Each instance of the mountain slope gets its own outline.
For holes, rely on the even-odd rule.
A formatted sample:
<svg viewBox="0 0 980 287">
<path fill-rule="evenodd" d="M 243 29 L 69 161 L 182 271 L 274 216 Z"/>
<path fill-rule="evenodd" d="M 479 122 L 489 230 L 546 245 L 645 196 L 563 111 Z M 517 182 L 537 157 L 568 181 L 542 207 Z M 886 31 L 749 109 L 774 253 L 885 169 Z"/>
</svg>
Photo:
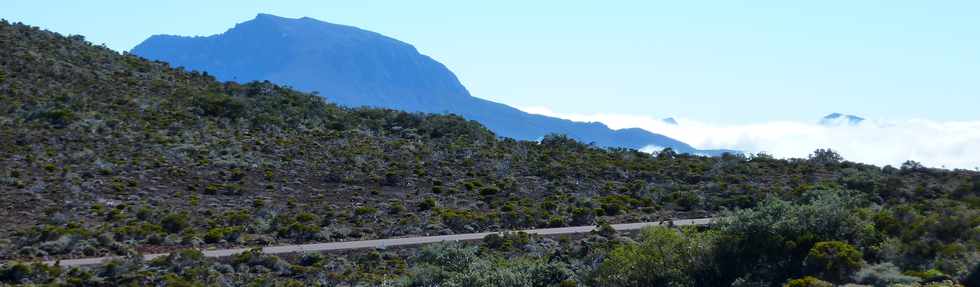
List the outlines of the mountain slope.
<svg viewBox="0 0 980 287">
<path fill-rule="evenodd" d="M 666 154 L 656 156 L 632 150 L 595 148 L 562 136 L 548 136 L 538 142 L 501 139 L 480 124 L 457 116 L 413 113 L 381 109 L 347 108 L 328 103 L 322 98 L 265 82 L 223 83 L 206 74 L 172 69 L 169 65 L 91 45 L 78 36 L 65 37 L 33 27 L 0 22 L 0 260 L 37 258 L 48 259 L 166 251 L 194 246 L 234 246 L 381 238 L 415 235 L 593 224 L 597 221 L 622 222 L 643 217 L 656 210 L 669 210 L 677 217 L 707 216 L 732 203 L 716 194 L 693 195 L 707 189 L 699 180 L 717 161 L 739 159 Z M 699 202 L 678 203 L 682 191 Z M 555 207 L 538 208 L 543 200 Z M 676 195 L 653 195 L 652 191 L 665 192 Z M 656 179 L 662 186 L 647 188 Z M 668 179 L 675 174 L 685 180 Z"/>
<path fill-rule="evenodd" d="M 648 146 L 669 147 L 681 152 L 713 154 L 720 154 L 720 151 L 699 151 L 684 143 L 664 136 L 637 129 L 613 130 L 599 123 L 582 123 L 530 114 L 505 105 L 472 97 L 450 70 L 440 63 L 418 52 L 413 46 L 379 34 L 350 27 L 318 21 L 310 18 L 290 19 L 260 13 L 255 19 L 239 24 L 222 34 L 204 37 L 153 36 L 131 50 L 134 54 L 194 70 L 206 71 L 221 80 L 244 82 L 258 80 L 267 80 L 311 92 L 315 91 L 329 100 L 346 106 L 372 106 L 417 112 L 452 113 L 480 122 L 499 135 L 524 140 L 536 140 L 549 133 L 561 133 L 584 142 L 591 142 L 604 147 L 623 147 L 640 149 Z"/>
<path fill-rule="evenodd" d="M 606 272 L 604 266 L 623 266 L 621 254 L 661 261 L 654 237 L 617 233 L 607 226 L 571 241 L 507 232 L 465 246 L 450 244 L 420 249 L 398 248 L 278 257 L 255 250 L 222 260 L 207 259 L 199 250 L 433 235 L 703 217 L 739 208 L 730 221 L 708 231 L 668 232 L 694 244 L 675 247 L 709 251 L 690 268 L 726 272 L 709 278 L 717 283 L 676 285 L 729 286 L 740 277 L 773 282 L 757 286 L 779 286 L 810 269 L 807 251 L 823 242 L 851 242 L 871 260 L 882 258 L 904 263 L 901 271 L 937 274 L 929 277 L 963 278 L 980 276 L 977 237 L 980 172 L 929 169 L 910 161 L 899 168 L 878 167 L 843 161 L 831 151 L 820 151 L 809 159 L 780 160 L 765 155 L 708 157 L 660 153 L 655 156 L 633 150 L 596 148 L 557 135 L 536 142 L 501 139 L 477 123 L 454 116 L 337 107 L 321 98 L 264 82 L 242 84 L 217 82 L 214 78 L 92 45 L 79 36 L 65 37 L 33 27 L 0 21 L 0 286 L 239 286 L 261 284 L 279 286 L 460 286 L 499 286 L 498 282 L 537 282 L 534 286 L 557 286 L 604 274 L 620 278 L 649 278 L 649 272 L 632 264 Z M 129 254 L 126 258 L 88 269 L 18 262 Z M 144 262 L 137 255 L 170 251 L 171 255 Z M 638 252 L 617 252 L 634 246 Z M 611 286 L 581 282 L 585 286 Z"/>
</svg>

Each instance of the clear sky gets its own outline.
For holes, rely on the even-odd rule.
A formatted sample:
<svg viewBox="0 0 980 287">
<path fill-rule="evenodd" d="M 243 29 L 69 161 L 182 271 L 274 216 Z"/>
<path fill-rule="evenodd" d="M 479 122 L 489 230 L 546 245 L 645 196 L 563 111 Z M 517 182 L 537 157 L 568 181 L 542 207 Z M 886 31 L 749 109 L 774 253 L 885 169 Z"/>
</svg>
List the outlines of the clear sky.
<svg viewBox="0 0 980 287">
<path fill-rule="evenodd" d="M 451 68 L 474 95 L 519 107 L 543 107 L 563 113 L 617 113 L 658 117 L 674 116 L 729 124 L 777 120 L 813 121 L 832 111 L 883 119 L 980 120 L 980 9 L 979 1 L 492 1 L 298 1 L 238 0 L 96 1 L 4 0 L 0 16 L 11 21 L 21 21 L 61 33 L 79 34 L 117 50 L 128 50 L 151 34 L 208 35 L 222 32 L 262 12 L 287 17 L 306 16 L 374 31 L 408 42 Z"/>
</svg>

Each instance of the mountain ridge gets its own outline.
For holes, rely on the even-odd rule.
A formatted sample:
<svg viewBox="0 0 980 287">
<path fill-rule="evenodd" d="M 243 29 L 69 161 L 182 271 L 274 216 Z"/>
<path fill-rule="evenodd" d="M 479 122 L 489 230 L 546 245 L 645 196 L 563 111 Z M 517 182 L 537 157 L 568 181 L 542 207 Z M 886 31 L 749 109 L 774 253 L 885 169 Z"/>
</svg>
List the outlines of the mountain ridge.
<svg viewBox="0 0 980 287">
<path fill-rule="evenodd" d="M 726 150 L 699 150 L 687 144 L 666 136 L 643 130 L 613 130 L 602 124 L 586 123 L 530 114 L 504 104 L 473 97 L 446 66 L 421 53 L 412 45 L 384 35 L 355 27 L 330 23 L 306 17 L 294 19 L 259 13 L 254 19 L 240 23 L 223 33 L 209 36 L 185 37 L 170 35 L 154 35 L 132 49 L 132 53 L 149 59 L 166 61 L 174 65 L 207 72 L 220 80 L 241 82 L 267 80 L 309 92 L 316 92 L 331 101 L 342 105 L 390 108 L 413 112 L 452 113 L 480 122 L 501 136 L 524 140 L 536 140 L 550 133 L 565 134 L 575 139 L 605 147 L 621 147 L 639 149 L 649 146 L 669 147 L 679 152 L 720 156 Z"/>
<path fill-rule="evenodd" d="M 855 115 L 838 113 L 834 112 L 822 118 L 819 122 L 821 125 L 828 126 L 840 126 L 845 125 L 850 126 L 854 126 L 862 124 L 866 119 Z"/>
</svg>

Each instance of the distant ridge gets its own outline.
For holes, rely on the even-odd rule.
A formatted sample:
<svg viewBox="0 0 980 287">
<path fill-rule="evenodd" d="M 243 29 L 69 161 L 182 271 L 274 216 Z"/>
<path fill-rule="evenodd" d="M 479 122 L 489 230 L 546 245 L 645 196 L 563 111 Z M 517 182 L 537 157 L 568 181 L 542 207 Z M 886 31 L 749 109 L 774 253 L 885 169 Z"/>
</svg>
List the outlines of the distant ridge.
<svg viewBox="0 0 980 287">
<path fill-rule="evenodd" d="M 825 126 L 839 126 L 844 125 L 853 126 L 858 125 L 864 122 L 865 120 L 864 118 L 852 115 L 837 113 L 832 113 L 822 118 L 819 123 Z"/>
<path fill-rule="evenodd" d="M 221 80 L 242 82 L 265 80 L 320 94 L 329 100 L 346 106 L 368 106 L 429 113 L 454 113 L 483 124 L 500 136 L 524 140 L 535 140 L 551 133 L 565 134 L 577 140 L 605 147 L 621 147 L 639 149 L 649 146 L 669 147 L 679 152 L 719 156 L 724 150 L 698 150 L 683 142 L 641 129 L 614 130 L 601 123 L 584 123 L 526 113 L 510 106 L 473 97 L 450 70 L 442 64 L 420 53 L 411 45 L 383 35 L 349 26 L 338 25 L 307 18 L 292 19 L 261 13 L 253 19 L 239 24 L 222 34 L 204 37 L 186 37 L 167 35 L 152 36 L 132 49 L 131 53 L 150 59 L 164 61 L 193 70 L 205 71 Z"/>
</svg>

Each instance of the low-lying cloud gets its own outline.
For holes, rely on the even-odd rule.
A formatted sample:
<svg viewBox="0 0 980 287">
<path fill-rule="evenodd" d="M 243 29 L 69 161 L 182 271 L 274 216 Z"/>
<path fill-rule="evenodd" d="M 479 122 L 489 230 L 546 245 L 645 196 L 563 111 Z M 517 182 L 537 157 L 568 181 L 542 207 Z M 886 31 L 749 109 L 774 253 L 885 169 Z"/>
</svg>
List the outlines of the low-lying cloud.
<svg viewBox="0 0 980 287">
<path fill-rule="evenodd" d="M 753 153 L 764 152 L 780 158 L 805 158 L 817 148 L 830 148 L 838 152 L 847 160 L 872 164 L 898 166 L 908 160 L 917 161 L 927 166 L 952 168 L 973 169 L 980 167 L 980 121 L 945 122 L 917 119 L 891 122 L 869 120 L 857 125 L 847 125 L 827 126 L 818 124 L 816 119 L 812 122 L 777 121 L 751 124 L 715 124 L 680 118 L 677 126 L 652 117 L 616 114 L 570 114 L 558 113 L 546 108 L 530 107 L 521 109 L 527 112 L 579 121 L 601 122 L 614 129 L 638 127 L 680 140 L 700 149 L 733 149 Z"/>
</svg>

